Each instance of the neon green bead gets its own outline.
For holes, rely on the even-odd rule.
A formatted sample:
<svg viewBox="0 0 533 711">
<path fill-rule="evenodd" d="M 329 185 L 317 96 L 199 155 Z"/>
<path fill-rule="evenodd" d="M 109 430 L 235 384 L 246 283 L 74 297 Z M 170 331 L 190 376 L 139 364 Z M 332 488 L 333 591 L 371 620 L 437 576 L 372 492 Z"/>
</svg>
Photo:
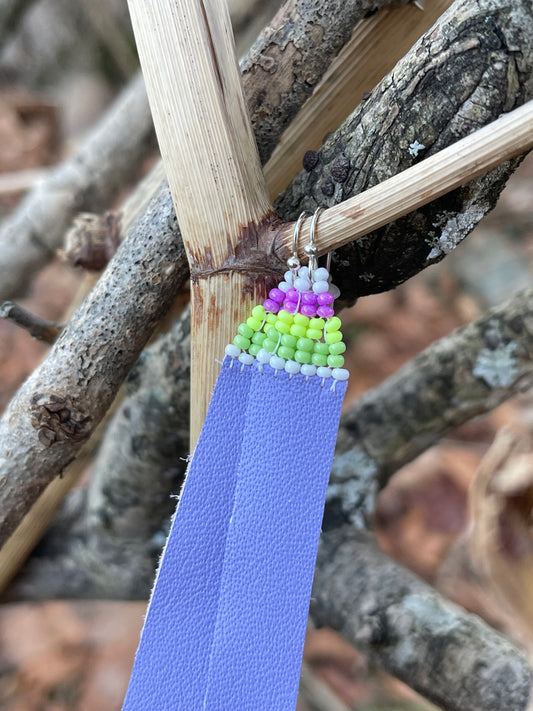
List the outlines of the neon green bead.
<svg viewBox="0 0 533 711">
<path fill-rule="evenodd" d="M 325 339 L 327 343 L 332 344 L 337 343 L 341 341 L 343 337 L 341 332 L 339 331 L 333 331 L 335 332 L 326 333 L 326 335 Z"/>
<path fill-rule="evenodd" d="M 256 344 L 252 343 L 248 350 L 251 355 L 256 356 L 259 351 L 260 351 L 262 347 L 260 344 Z"/>
<path fill-rule="evenodd" d="M 282 309 L 282 310 L 279 311 L 277 315 L 279 320 L 290 325 L 293 323 L 294 318 L 292 314 Z"/>
<path fill-rule="evenodd" d="M 302 314 L 294 314 L 294 323 L 300 326 L 303 326 L 307 328 L 309 324 L 309 317 L 306 316 Z"/>
<path fill-rule="evenodd" d="M 252 316 L 257 319 L 261 321 L 265 318 L 265 312 L 266 314 L 264 307 L 261 305 L 256 305 L 252 310 Z"/>
<path fill-rule="evenodd" d="M 329 344 L 321 342 L 314 342 L 313 347 L 313 352 L 327 356 L 330 352 L 330 348 Z"/>
<path fill-rule="evenodd" d="M 277 341 L 272 340 L 268 338 L 266 338 L 263 342 L 262 346 L 266 351 L 270 352 L 274 352 L 274 349 L 275 351 L 277 345 Z"/>
<path fill-rule="evenodd" d="M 274 325 L 275 324 L 277 320 L 277 316 L 275 314 L 269 313 L 267 314 L 266 315 L 266 323 Z"/>
<path fill-rule="evenodd" d="M 334 316 L 331 318 L 327 320 L 325 328 L 326 328 L 326 332 L 334 332 L 339 330 L 341 326 L 341 322 L 340 318 Z"/>
<path fill-rule="evenodd" d="M 246 323 L 253 331 L 257 331 L 261 328 L 262 322 L 262 320 L 257 319 L 253 317 L 249 317 L 246 322 Z"/>
<path fill-rule="evenodd" d="M 298 350 L 303 351 L 312 352 L 313 350 L 313 342 L 311 339 L 307 338 L 300 338 L 297 342 L 297 346 L 296 346 Z"/>
<path fill-rule="evenodd" d="M 280 346 L 277 352 L 277 355 L 287 360 L 291 360 L 294 359 L 295 351 L 295 350 L 296 349 L 285 346 Z"/>
<path fill-rule="evenodd" d="M 300 363 L 310 363 L 311 359 L 311 355 L 310 353 L 306 351 L 296 350 L 294 357 L 294 361 L 295 360 Z"/>
<path fill-rule="evenodd" d="M 296 347 L 297 339 L 295 336 L 288 334 L 283 334 L 281 338 L 281 345 L 286 346 L 293 349 Z"/>
<path fill-rule="evenodd" d="M 337 356 L 345 352 L 346 350 L 346 344 L 341 341 L 339 341 L 339 342 L 331 344 L 329 348 L 329 352 L 333 355 Z"/>
<path fill-rule="evenodd" d="M 342 368 L 344 364 L 344 357 L 341 355 L 330 355 L 327 359 L 327 363 L 329 367 L 336 368 Z"/>
<path fill-rule="evenodd" d="M 311 357 L 311 360 L 314 365 L 319 366 L 325 366 L 327 365 L 328 357 L 325 355 L 318 353 L 313 353 Z"/>
<path fill-rule="evenodd" d="M 239 335 L 236 335 L 233 341 L 234 345 L 244 350 L 248 349 L 250 347 L 251 343 L 250 339 L 245 337 L 241 334 L 237 334 Z"/>
<path fill-rule="evenodd" d="M 245 323 L 241 323 L 238 327 L 238 331 L 240 335 L 244 336 L 245 338 L 250 339 L 253 335 L 254 332 L 252 328 Z"/>
<path fill-rule="evenodd" d="M 317 329 L 321 330 L 324 328 L 325 324 L 325 320 L 321 318 L 312 318 L 309 323 L 309 327 L 313 329 Z"/>
<path fill-rule="evenodd" d="M 322 336 L 322 331 L 318 329 L 314 329 L 311 328 L 307 329 L 306 334 L 307 338 L 315 340 L 319 340 Z"/>
<path fill-rule="evenodd" d="M 251 340 L 253 344 L 262 345 L 267 336 L 266 335 L 265 333 L 261 332 L 255 332 Z"/>
<path fill-rule="evenodd" d="M 278 320 L 277 319 L 275 326 L 276 330 L 283 334 L 288 334 L 290 331 L 290 325 L 282 321 Z"/>
<path fill-rule="evenodd" d="M 264 329 L 266 333 L 268 338 L 277 342 L 279 335 L 278 331 L 276 330 L 275 326 L 270 326 L 270 325 Z"/>
<path fill-rule="evenodd" d="M 303 325 L 298 324 L 294 323 L 290 328 L 290 334 L 298 338 L 307 336 L 306 335 L 307 328 Z"/>
</svg>

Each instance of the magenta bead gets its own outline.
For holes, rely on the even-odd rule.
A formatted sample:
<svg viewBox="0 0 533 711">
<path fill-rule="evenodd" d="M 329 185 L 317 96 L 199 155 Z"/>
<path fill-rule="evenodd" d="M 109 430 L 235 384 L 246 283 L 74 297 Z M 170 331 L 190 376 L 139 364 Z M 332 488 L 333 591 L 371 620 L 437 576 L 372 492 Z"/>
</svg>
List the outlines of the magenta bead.
<svg viewBox="0 0 533 711">
<path fill-rule="evenodd" d="M 315 306 L 316 305 L 317 297 L 313 292 L 305 292 L 303 293 L 302 294 L 302 303 L 307 305 L 311 305 Z"/>
<path fill-rule="evenodd" d="M 299 298 L 299 294 L 298 290 L 293 287 L 288 290 L 286 294 L 286 298 L 290 301 L 295 302 L 297 302 Z"/>
<path fill-rule="evenodd" d="M 274 314 L 278 312 L 280 308 L 280 304 L 271 299 L 266 299 L 263 303 L 265 310 Z"/>
<path fill-rule="evenodd" d="M 331 306 L 327 306 L 323 305 L 318 307 L 317 312 L 318 316 L 322 318 L 329 318 L 333 317 L 335 312 L 333 308 Z"/>
<path fill-rule="evenodd" d="M 312 318 L 316 316 L 316 307 L 309 304 L 303 304 L 300 309 L 300 313 L 310 318 Z"/>
<path fill-rule="evenodd" d="M 285 300 L 281 308 L 290 313 L 295 313 L 297 310 L 297 303 L 293 301 Z"/>
<path fill-rule="evenodd" d="M 279 304 L 283 302 L 285 298 L 285 294 L 284 292 L 277 288 L 273 288 L 269 293 L 269 298 L 275 302 Z"/>
<path fill-rule="evenodd" d="M 332 294 L 328 292 L 324 292 L 319 294 L 317 299 L 320 306 L 327 306 L 331 305 L 334 301 L 335 300 L 333 295 Z"/>
</svg>

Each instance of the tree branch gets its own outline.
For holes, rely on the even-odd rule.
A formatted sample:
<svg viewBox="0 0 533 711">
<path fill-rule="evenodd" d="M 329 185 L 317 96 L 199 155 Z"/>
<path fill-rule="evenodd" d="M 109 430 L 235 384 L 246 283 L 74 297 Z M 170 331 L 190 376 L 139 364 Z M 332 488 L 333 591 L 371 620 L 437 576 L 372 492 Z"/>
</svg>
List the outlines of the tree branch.
<svg viewBox="0 0 533 711">
<path fill-rule="evenodd" d="M 33 337 L 46 343 L 51 344 L 56 340 L 63 327 L 56 323 L 47 321 L 25 309 L 19 305 L 8 301 L 0 305 L 0 317 L 9 320 L 24 329 Z"/>
<path fill-rule="evenodd" d="M 373 661 L 446 711 L 500 711 L 504 709 L 523 711 L 527 708 L 533 676 L 525 656 L 504 637 L 490 628 L 476 616 L 443 599 L 439 594 L 411 573 L 379 551 L 369 538 L 346 526 L 329 529 L 326 521 L 318 554 L 311 606 L 311 616 L 317 624 L 331 626 Z"/>
<path fill-rule="evenodd" d="M 127 87 L 87 136 L 77 152 L 50 172 L 47 177 L 30 192 L 0 226 L 0 300 L 11 298 L 23 292 L 34 272 L 51 259 L 60 246 L 65 232 L 76 213 L 85 211 L 96 212 L 108 207 L 153 145 L 153 126 L 142 78 L 139 74 Z"/>
</svg>

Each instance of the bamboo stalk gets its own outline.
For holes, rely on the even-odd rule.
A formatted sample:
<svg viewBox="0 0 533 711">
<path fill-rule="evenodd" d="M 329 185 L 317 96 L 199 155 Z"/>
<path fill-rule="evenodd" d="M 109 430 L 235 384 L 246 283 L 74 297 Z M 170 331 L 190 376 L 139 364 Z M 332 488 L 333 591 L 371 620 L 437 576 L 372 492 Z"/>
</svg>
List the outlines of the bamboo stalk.
<svg viewBox="0 0 533 711">
<path fill-rule="evenodd" d="M 281 137 L 280 141 L 264 169 L 265 177 L 272 199 L 276 198 L 287 186 L 300 169 L 303 155 L 306 150 L 317 150 L 328 132 L 335 130 L 362 100 L 365 91 L 370 91 L 395 65 L 413 45 L 451 4 L 453 0 L 429 0 L 423 12 L 412 4 L 389 10 L 383 10 L 371 17 L 360 21 L 355 27 L 351 38 L 332 63 L 320 83 Z"/>
<path fill-rule="evenodd" d="M 129 0 L 130 11 L 158 140 L 191 269 L 220 268 L 253 225 L 259 225 L 271 209 L 244 100 L 234 48 L 229 14 L 224 0 Z M 236 272 L 232 277 L 216 275 L 204 280 L 192 281 L 192 376 L 191 445 L 198 437 L 218 371 L 215 360 L 223 355 L 225 344 L 232 338 L 234 326 L 247 312 L 253 301 L 261 297 L 247 277 Z"/>
<path fill-rule="evenodd" d="M 533 104 L 532 100 L 477 131 L 387 180 L 356 196 L 326 210 L 320 217 L 317 234 L 317 245 L 320 254 L 325 254 L 346 244 L 422 206 L 510 159 L 533 148 Z M 283 226 L 277 236 L 277 245 L 284 254 L 289 255 L 292 248 L 293 222 Z M 308 241 L 311 220 L 307 220 L 302 227 L 298 253 L 304 258 L 303 248 Z"/>
</svg>

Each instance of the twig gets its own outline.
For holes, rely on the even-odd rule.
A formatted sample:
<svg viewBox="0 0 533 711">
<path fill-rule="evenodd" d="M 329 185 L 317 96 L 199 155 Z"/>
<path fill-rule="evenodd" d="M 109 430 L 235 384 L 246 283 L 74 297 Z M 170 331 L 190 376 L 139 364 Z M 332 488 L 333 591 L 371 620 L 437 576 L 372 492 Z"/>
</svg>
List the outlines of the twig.
<svg viewBox="0 0 533 711">
<path fill-rule="evenodd" d="M 151 148 L 153 128 L 142 77 L 138 76 L 128 86 L 89 134 L 74 155 L 50 171 L 49 175 L 30 192 L 10 216 L 0 226 L 0 300 L 13 297 L 22 292 L 32 274 L 54 255 L 73 216 L 80 211 L 97 212 L 109 206 L 117 192 L 121 189 Z"/>
<path fill-rule="evenodd" d="M 7 301 L 0 305 L 0 317 L 9 320 L 27 331 L 32 337 L 50 344 L 54 343 L 64 327 L 56 323 L 45 320 L 20 306 L 20 305 Z"/>
<path fill-rule="evenodd" d="M 446 600 L 415 576 L 380 552 L 368 537 L 354 531 L 347 525 L 328 530 L 326 521 L 318 555 L 311 605 L 311 616 L 317 624 L 331 626 L 341 632 L 342 636 L 373 661 L 446 711 L 499 711 L 506 709 L 526 711 L 533 675 L 524 655 L 505 638 L 473 615 Z"/>
</svg>

